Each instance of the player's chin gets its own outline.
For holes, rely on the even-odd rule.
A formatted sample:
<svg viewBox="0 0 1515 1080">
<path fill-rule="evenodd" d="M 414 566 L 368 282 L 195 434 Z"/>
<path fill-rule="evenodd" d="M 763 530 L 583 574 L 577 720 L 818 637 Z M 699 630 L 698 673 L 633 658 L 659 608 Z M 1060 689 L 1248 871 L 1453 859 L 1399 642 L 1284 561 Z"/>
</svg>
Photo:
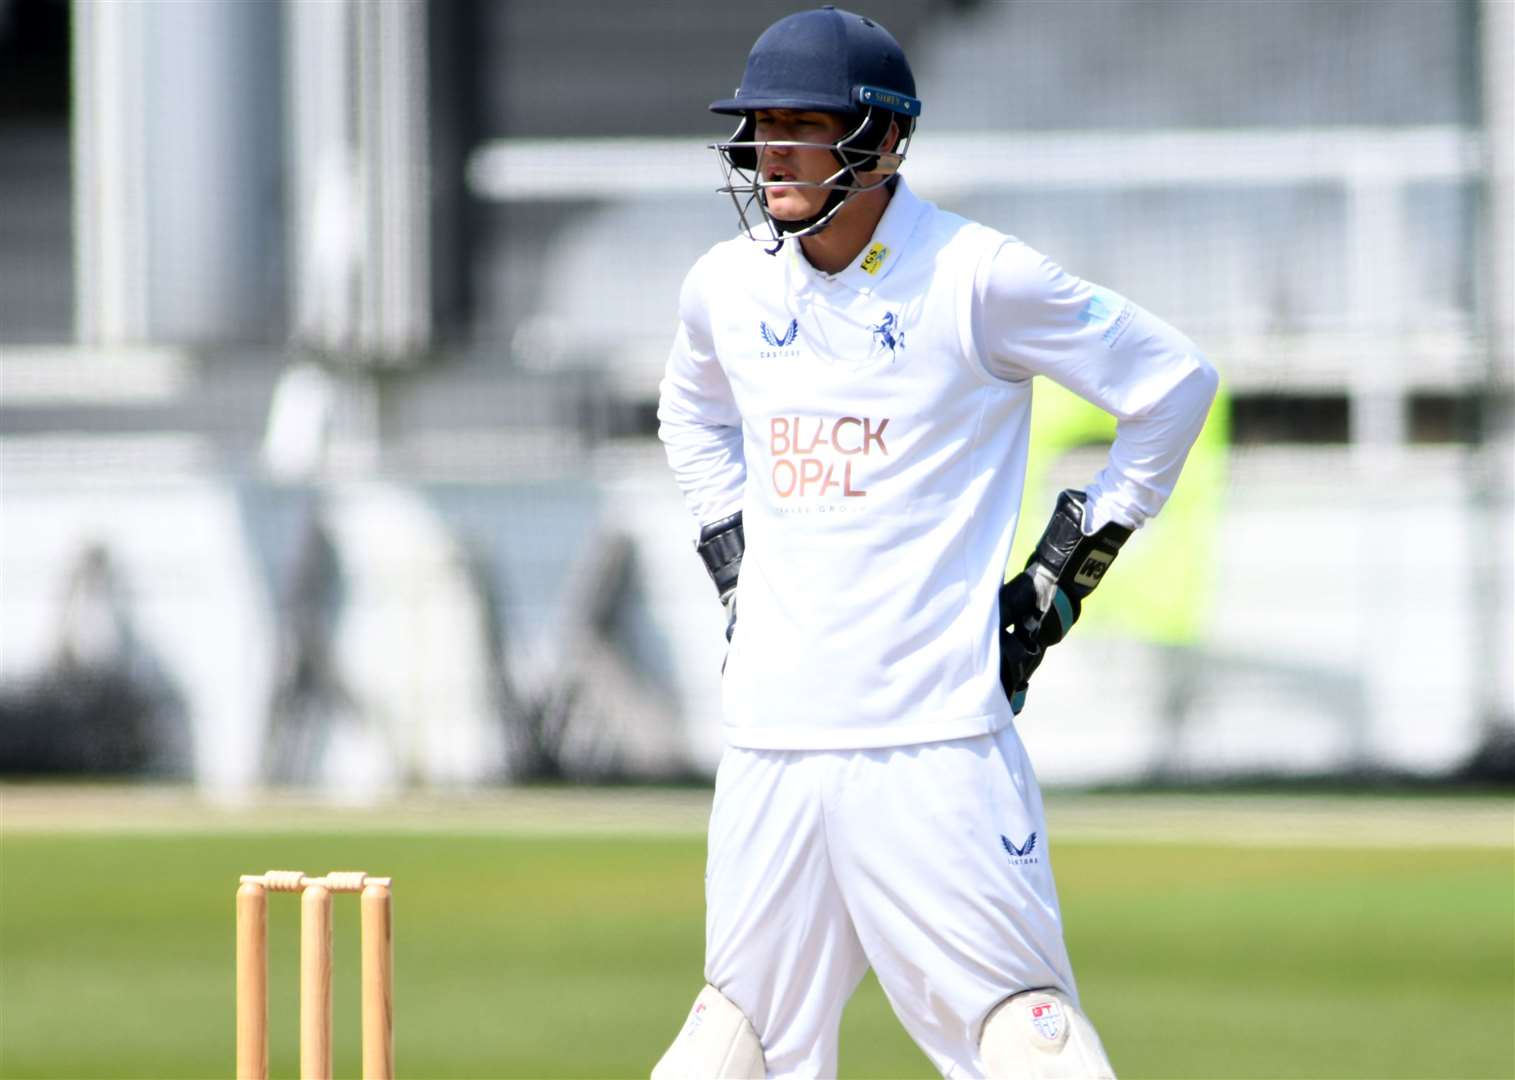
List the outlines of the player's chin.
<svg viewBox="0 0 1515 1080">
<path fill-rule="evenodd" d="M 781 221 L 802 221 L 817 214 L 824 199 L 813 198 L 810 191 L 791 187 L 770 187 L 765 190 L 765 202 L 770 216 Z"/>
</svg>

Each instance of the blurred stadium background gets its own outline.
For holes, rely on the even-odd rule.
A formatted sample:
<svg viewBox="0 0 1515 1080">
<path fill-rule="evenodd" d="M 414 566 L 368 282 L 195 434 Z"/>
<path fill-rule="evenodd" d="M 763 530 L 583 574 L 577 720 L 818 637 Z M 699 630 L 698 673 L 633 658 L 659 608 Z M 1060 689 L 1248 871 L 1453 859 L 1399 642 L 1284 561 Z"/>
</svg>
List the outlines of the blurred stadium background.
<svg viewBox="0 0 1515 1080">
<path fill-rule="evenodd" d="M 155 771 L 231 798 L 273 781 L 362 794 L 537 777 L 660 779 L 708 774 L 717 756 L 718 617 L 653 434 L 656 391 L 683 271 L 734 223 L 705 140 L 724 132 L 702 107 L 736 78 L 747 43 L 789 3 L 166 3 L 3 0 L 0 11 L 5 103 L 0 108 L 0 445 L 4 490 L 0 769 L 9 773 Z M 1076 642 L 1043 672 L 1024 729 L 1048 782 L 1080 783 L 1271 774 L 1451 774 L 1512 769 L 1511 388 L 1511 5 L 1503 0 L 995 3 L 878 2 L 875 12 L 907 45 L 928 111 L 908 171 L 924 195 L 1020 236 L 1082 275 L 1127 293 L 1191 333 L 1223 371 L 1225 399 L 1176 499 Z M 1041 521 L 1057 481 L 1090 476 L 1107 431 L 1048 390 L 1027 517 Z"/>
<path fill-rule="evenodd" d="M 698 816 L 717 757 L 721 617 L 654 434 L 656 390 L 683 274 L 702 250 L 735 231 L 708 140 L 727 133 L 703 105 L 729 92 L 756 33 L 799 3 L 611 0 L 0 0 L 0 768 L 6 888 L 52 858 L 89 860 L 87 837 L 137 823 L 144 838 L 191 827 L 282 830 L 333 820 L 335 834 L 301 848 L 340 864 L 340 830 L 366 827 L 323 806 L 410 806 L 442 836 L 482 829 L 456 799 L 471 793 L 495 827 L 518 821 L 520 787 L 540 782 L 689 784 L 678 818 L 681 960 L 662 1006 L 674 1023 L 698 977 Z M 1482 900 L 1405 917 L 1495 928 L 1468 947 L 1493 969 L 1492 1052 L 1444 1075 L 1515 1074 L 1510 1032 L 1515 756 L 1512 326 L 1515 322 L 1515 4 L 1507 0 L 876 0 L 863 8 L 891 28 L 911 56 L 926 110 L 905 171 L 922 195 L 1010 233 L 1161 314 L 1199 341 L 1223 374 L 1222 398 L 1169 509 L 1129 550 L 1081 629 L 1039 674 L 1021 729 L 1046 785 L 1061 791 L 1239 784 L 1499 788 L 1429 831 L 1378 801 L 1359 806 L 1384 829 L 1336 841 L 1377 851 L 1399 836 L 1420 866 L 1476 852 Z M 1045 387 L 1025 518 L 1040 523 L 1057 487 L 1092 476 L 1111 427 Z M 17 946 L 35 928 L 13 890 L 0 907 L 11 1017 L 49 964 Z M 88 1060 L 35 1050 L 8 1021 L 0 1072 L 90 1072 Z M 1236 1075 L 1388 1075 L 1288 1055 Z M 1261 803 L 1251 821 L 1282 848 L 1313 830 Z M 616 823 L 614 803 L 560 806 L 571 831 Z M 223 876 L 255 853 L 221 836 L 218 861 L 182 851 Z M 102 776 L 138 783 L 136 803 L 94 802 Z M 380 842 L 362 849 L 429 874 L 407 841 Z M 118 1074 L 172 1072 L 149 1045 L 133 1067 L 101 1050 Z M 478 1075 L 486 1066 L 438 1052 L 435 1074 Z M 1133 842 L 1085 821 L 1087 843 Z M 512 1074 L 554 1071 L 526 1053 Z"/>
</svg>

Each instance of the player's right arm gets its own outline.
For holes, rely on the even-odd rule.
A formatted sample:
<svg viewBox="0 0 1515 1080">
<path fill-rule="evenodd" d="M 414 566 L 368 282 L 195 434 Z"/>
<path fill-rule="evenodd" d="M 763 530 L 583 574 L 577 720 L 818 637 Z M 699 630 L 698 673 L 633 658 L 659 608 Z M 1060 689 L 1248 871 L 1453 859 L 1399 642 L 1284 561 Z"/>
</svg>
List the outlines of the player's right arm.
<svg viewBox="0 0 1515 1080">
<path fill-rule="evenodd" d="M 728 613 L 728 638 L 734 618 L 734 595 L 744 541 L 741 518 L 741 506 L 746 474 L 740 414 L 724 369 L 716 355 L 704 291 L 708 262 L 703 258 L 688 274 L 681 289 L 678 327 L 660 388 L 658 412 L 660 438 L 671 467 L 699 529 L 698 547 Z"/>
</svg>

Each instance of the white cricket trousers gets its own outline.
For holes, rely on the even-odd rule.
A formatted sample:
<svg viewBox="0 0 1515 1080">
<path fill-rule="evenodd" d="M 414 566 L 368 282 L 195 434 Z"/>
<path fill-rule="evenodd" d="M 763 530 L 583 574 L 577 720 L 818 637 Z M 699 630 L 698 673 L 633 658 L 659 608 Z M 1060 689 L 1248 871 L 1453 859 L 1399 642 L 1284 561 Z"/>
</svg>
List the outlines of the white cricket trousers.
<svg viewBox="0 0 1515 1080">
<path fill-rule="evenodd" d="M 982 1077 L 977 1047 L 982 1023 L 990 1010 L 1006 997 L 1030 988 L 1055 987 L 1077 1000 L 1049 858 L 1041 796 L 1030 764 L 1013 726 L 996 734 L 894 748 L 836 751 L 727 750 L 720 764 L 710 826 L 707 871 L 706 979 L 744 1011 L 762 1041 L 770 1076 L 836 1077 L 839 1024 L 844 1006 L 870 965 L 905 1029 L 945 1077 Z"/>
</svg>

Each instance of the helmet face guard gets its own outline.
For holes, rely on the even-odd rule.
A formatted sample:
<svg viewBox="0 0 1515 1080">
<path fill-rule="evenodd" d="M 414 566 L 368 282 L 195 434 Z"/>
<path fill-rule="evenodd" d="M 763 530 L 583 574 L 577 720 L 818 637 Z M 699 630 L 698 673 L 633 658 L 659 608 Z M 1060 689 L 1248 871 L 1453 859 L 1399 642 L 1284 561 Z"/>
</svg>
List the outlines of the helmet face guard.
<svg viewBox="0 0 1515 1080">
<path fill-rule="evenodd" d="M 855 126 L 835 143 L 765 140 L 755 140 L 756 112 L 746 113 L 730 139 L 710 145 L 717 153 L 726 181 L 718 191 L 731 197 L 739 217 L 743 233 L 755 242 L 772 243 L 817 233 L 826 228 L 847 203 L 857 196 L 884 186 L 906 158 L 913 120 L 875 105 L 868 106 Z M 772 147 L 830 151 L 839 167 L 822 181 L 765 181 L 761 171 L 765 151 Z M 829 192 L 820 212 L 803 220 L 776 219 L 768 209 L 765 192 L 769 187 L 808 188 Z M 900 132 L 894 146 L 888 151 L 879 150 L 892 127 Z M 874 172 L 882 174 L 875 180 L 863 184 L 859 174 Z"/>
</svg>

